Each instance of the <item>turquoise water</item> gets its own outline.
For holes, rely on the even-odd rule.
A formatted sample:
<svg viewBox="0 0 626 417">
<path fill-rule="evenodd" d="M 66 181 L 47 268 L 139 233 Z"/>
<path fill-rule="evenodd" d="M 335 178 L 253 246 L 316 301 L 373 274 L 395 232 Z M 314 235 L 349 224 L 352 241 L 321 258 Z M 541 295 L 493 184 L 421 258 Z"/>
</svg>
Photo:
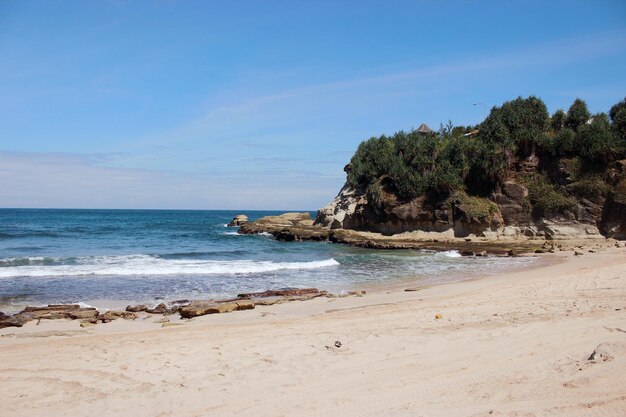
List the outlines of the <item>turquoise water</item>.
<svg viewBox="0 0 626 417">
<path fill-rule="evenodd" d="M 453 252 L 437 253 L 405 250 L 399 251 L 370 250 L 326 243 L 302 242 L 277 242 L 270 236 L 238 235 L 236 229 L 225 226 L 239 212 L 231 211 L 0 209 L 0 307 L 6 311 L 29 305 L 52 303 L 91 303 L 104 308 L 113 300 L 154 303 L 164 300 L 232 297 L 238 293 L 290 287 L 315 287 L 335 292 L 341 292 L 373 284 L 383 284 L 406 280 L 427 284 L 470 278 L 483 273 L 496 273 L 506 268 L 526 265 L 533 260 L 518 258 L 464 258 Z M 247 211 L 251 219 L 280 212 Z"/>
</svg>

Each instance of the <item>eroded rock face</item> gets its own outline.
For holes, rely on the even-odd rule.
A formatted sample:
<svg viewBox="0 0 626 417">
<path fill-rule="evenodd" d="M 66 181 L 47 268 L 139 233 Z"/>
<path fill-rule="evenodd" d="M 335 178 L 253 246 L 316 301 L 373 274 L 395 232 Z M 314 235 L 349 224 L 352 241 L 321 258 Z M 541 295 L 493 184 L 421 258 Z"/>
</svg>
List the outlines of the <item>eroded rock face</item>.
<svg viewBox="0 0 626 417">
<path fill-rule="evenodd" d="M 356 190 L 346 183 L 332 203 L 318 210 L 314 224 L 333 229 L 345 228 L 343 223 L 350 224 L 351 220 L 354 216 L 358 206 L 362 207 L 367 204 L 367 199 L 363 190 Z"/>
<path fill-rule="evenodd" d="M 333 202 L 318 211 L 314 224 L 333 230 L 349 230 L 373 232 L 391 235 L 417 231 L 440 234 L 442 238 L 465 237 L 472 236 L 496 239 L 577 239 L 611 237 L 618 239 L 626 239 L 626 205 L 602 199 L 595 201 L 579 197 L 577 203 L 571 210 L 545 217 L 533 217 L 533 209 L 529 199 L 529 191 L 526 186 L 510 179 L 499 187 L 488 199 L 495 204 L 495 210 L 487 216 L 476 216 L 462 202 L 452 199 L 442 202 L 429 202 L 425 195 L 406 202 L 398 201 L 394 194 L 383 189 L 374 196 L 367 192 L 355 189 L 346 184 Z M 524 168 L 531 171 L 534 166 L 532 161 Z M 563 182 L 570 178 L 563 173 Z M 330 233 L 329 240 L 338 240 Z"/>
<path fill-rule="evenodd" d="M 486 231 L 494 232 L 503 225 L 503 219 L 499 213 L 495 213 L 484 219 L 474 217 L 460 204 L 450 204 L 446 202 L 434 203 L 428 202 L 426 197 L 422 196 L 406 202 L 400 202 L 392 192 L 387 191 L 382 186 L 380 193 L 374 196 L 362 190 L 355 189 L 346 184 L 332 203 L 318 211 L 315 224 L 333 229 L 345 229 L 374 232 L 390 235 L 416 231 L 446 233 L 451 237 L 462 237 L 470 234 L 481 235 Z"/>
<path fill-rule="evenodd" d="M 233 227 L 240 226 L 249 222 L 248 216 L 247 216 L 243 214 L 239 214 L 234 217 L 228 225 L 228 227 Z"/>
</svg>

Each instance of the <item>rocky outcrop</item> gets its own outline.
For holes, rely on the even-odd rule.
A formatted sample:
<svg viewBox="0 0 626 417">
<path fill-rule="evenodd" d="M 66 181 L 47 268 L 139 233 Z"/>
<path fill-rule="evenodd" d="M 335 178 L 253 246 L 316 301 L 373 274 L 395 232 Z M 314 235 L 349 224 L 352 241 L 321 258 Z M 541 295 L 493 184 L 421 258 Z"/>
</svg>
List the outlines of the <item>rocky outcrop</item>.
<svg viewBox="0 0 626 417">
<path fill-rule="evenodd" d="M 335 229 L 348 228 L 349 225 L 355 224 L 356 213 L 357 207 L 362 208 L 367 204 L 367 199 L 363 190 L 356 190 L 346 183 L 334 200 L 328 205 L 318 210 L 314 224 Z"/>
<path fill-rule="evenodd" d="M 314 226 L 313 221 L 310 217 L 310 213 L 306 212 L 296 213 L 292 212 L 276 216 L 268 216 L 246 224 L 240 227 L 239 233 L 244 234 L 252 234 L 267 233 L 271 234 L 279 240 L 284 241 L 304 240 L 319 241 L 327 240 L 328 236 L 328 230 L 320 226 Z"/>
<path fill-rule="evenodd" d="M 470 235 L 481 236 L 486 232 L 496 232 L 503 224 L 503 220 L 500 214 L 495 210 L 484 215 L 473 213 L 467 199 L 451 199 L 439 202 L 431 202 L 425 195 L 406 202 L 400 202 L 392 191 L 386 189 L 381 181 L 378 193 L 374 195 L 363 190 L 355 189 L 346 184 L 333 202 L 318 211 L 315 224 L 333 229 L 345 229 L 374 232 L 386 235 L 391 235 L 417 231 L 443 234 L 449 237 L 465 237 Z"/>
<path fill-rule="evenodd" d="M 131 312 L 118 312 L 112 311 L 100 312 L 92 307 L 81 307 L 78 305 L 49 305 L 45 307 L 27 307 L 20 312 L 12 316 L 6 316 L 0 317 L 0 328 L 9 327 L 21 327 L 29 321 L 46 319 L 45 320 L 65 319 L 78 320 L 94 323 L 99 322 L 108 322 L 118 318 L 129 319 L 135 319 L 136 315 Z"/>
<path fill-rule="evenodd" d="M 500 186 L 489 198 L 471 197 L 461 194 L 455 194 L 442 201 L 429 201 L 428 196 L 421 196 L 406 202 L 398 201 L 393 192 L 381 186 L 376 194 L 345 185 L 332 203 L 319 210 L 314 225 L 334 230 L 350 230 L 380 233 L 388 236 L 417 231 L 430 234 L 437 239 L 473 237 L 495 239 L 547 239 L 551 240 L 574 239 L 597 239 L 605 237 L 620 239 L 626 238 L 626 204 L 604 199 L 595 201 L 585 198 L 578 198 L 572 208 L 561 213 L 537 216 L 530 201 L 528 188 L 515 180 L 509 180 Z"/>
<path fill-rule="evenodd" d="M 227 226 L 230 227 L 234 227 L 241 226 L 244 224 L 248 223 L 249 220 L 247 216 L 243 214 L 238 214 L 240 215 L 237 215 L 229 222 Z"/>
<path fill-rule="evenodd" d="M 288 288 L 286 289 L 270 290 L 259 292 L 239 294 L 236 299 L 218 300 L 178 300 L 160 304 L 153 308 L 149 308 L 145 305 L 128 306 L 125 311 L 118 311 L 108 310 L 101 313 L 92 307 L 84 308 L 77 305 L 50 305 L 46 307 L 27 307 L 20 312 L 11 316 L 0 312 L 0 329 L 8 327 L 21 327 L 30 321 L 45 319 L 58 319 L 81 320 L 81 327 L 90 326 L 99 323 L 107 323 L 117 319 L 136 320 L 138 313 L 144 313 L 143 318 L 148 314 L 161 314 L 166 315 L 178 312 L 182 318 L 188 319 L 209 314 L 219 314 L 252 309 L 259 305 L 266 306 L 294 301 L 304 301 L 319 297 L 325 297 L 332 298 L 336 297 L 355 296 L 361 297 L 367 293 L 363 291 L 352 291 L 338 296 L 313 288 Z M 170 321 L 166 317 L 160 321 Z"/>
</svg>

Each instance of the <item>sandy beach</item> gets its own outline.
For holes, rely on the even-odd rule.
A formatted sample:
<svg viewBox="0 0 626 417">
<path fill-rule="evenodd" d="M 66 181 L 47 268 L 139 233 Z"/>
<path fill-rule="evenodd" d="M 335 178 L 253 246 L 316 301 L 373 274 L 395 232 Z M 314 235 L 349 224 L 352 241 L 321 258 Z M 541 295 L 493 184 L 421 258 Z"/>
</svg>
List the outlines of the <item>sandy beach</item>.
<svg viewBox="0 0 626 417">
<path fill-rule="evenodd" d="M 568 251 L 550 255 L 542 267 L 407 292 L 400 290 L 380 291 L 357 297 L 295 302 L 227 314 L 200 317 L 189 321 L 173 320 L 164 326 L 155 318 L 133 321 L 120 320 L 82 329 L 78 322 L 52 321 L 30 322 L 22 328 L 0 329 L 0 416 L 319 416 L 324 415 L 363 416 L 626 416 L 626 248 L 612 248 L 577 256 Z"/>
</svg>

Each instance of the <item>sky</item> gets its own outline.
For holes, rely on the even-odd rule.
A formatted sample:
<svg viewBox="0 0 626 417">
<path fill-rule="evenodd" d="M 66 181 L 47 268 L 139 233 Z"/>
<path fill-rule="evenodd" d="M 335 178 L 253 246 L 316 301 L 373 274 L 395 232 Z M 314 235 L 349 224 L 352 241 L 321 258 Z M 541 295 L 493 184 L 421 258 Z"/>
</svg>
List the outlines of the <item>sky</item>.
<svg viewBox="0 0 626 417">
<path fill-rule="evenodd" d="M 536 95 L 544 100 L 550 112 L 568 108 L 577 96 L 585 100 L 592 112 L 605 112 L 626 96 L 626 1 L 366 1 L 60 1 L 0 0 L 0 207 L 75 208 L 231 209 L 314 210 L 331 202 L 345 181 L 344 168 L 360 142 L 370 137 L 418 127 L 423 121 L 434 128 L 451 120 L 454 125 L 478 124 L 492 107 L 520 96 Z"/>
</svg>

